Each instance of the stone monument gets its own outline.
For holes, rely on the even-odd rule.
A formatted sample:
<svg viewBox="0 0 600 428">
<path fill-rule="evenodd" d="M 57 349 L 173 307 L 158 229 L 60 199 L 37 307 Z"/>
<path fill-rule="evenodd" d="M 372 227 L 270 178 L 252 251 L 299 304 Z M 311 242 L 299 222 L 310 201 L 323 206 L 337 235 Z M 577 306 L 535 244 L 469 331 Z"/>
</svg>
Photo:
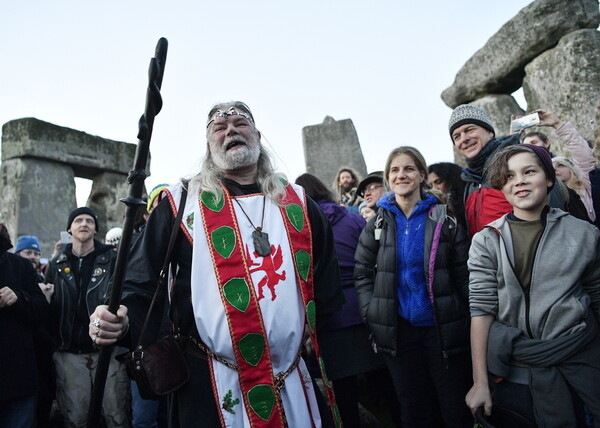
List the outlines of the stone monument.
<svg viewBox="0 0 600 428">
<path fill-rule="evenodd" d="M 31 118 L 9 121 L 2 127 L 1 180 L 1 191 L 0 221 L 6 223 L 14 243 L 19 235 L 31 234 L 39 238 L 44 257 L 50 257 L 59 238 L 59 232 L 65 230 L 69 213 L 77 206 L 75 194 L 75 176 L 93 180 L 92 190 L 86 205 L 96 211 L 99 217 L 100 227 L 96 238 L 103 242 L 106 231 L 112 227 L 122 225 L 125 206 L 118 200 L 127 195 L 127 175 L 133 164 L 136 145 L 106 139 Z"/>
<path fill-rule="evenodd" d="M 442 93 L 442 99 L 451 109 L 463 103 L 471 103 L 486 108 L 494 123 L 498 135 L 507 135 L 510 122 L 510 114 L 520 115 L 525 113 L 512 98 L 511 94 L 522 86 L 527 106 L 523 106 L 527 112 L 540 109 L 553 111 L 561 120 L 572 122 L 581 135 L 593 144 L 599 146 L 600 128 L 599 118 L 600 96 L 600 33 L 597 29 L 600 23 L 600 13 L 598 0 L 536 0 L 524 8 L 489 39 L 487 43 L 469 59 L 457 74 L 454 83 Z M 543 132 L 549 136 L 554 154 L 563 154 L 564 150 L 550 127 L 531 128 Z M 596 157 L 600 153 L 596 147 Z M 455 156 L 458 162 L 463 160 Z"/>
<path fill-rule="evenodd" d="M 330 116 L 326 116 L 322 124 L 307 126 L 302 129 L 306 172 L 314 175 L 330 187 L 336 177 L 338 171 L 342 166 L 349 167 L 355 170 L 361 179 L 367 175 L 367 170 L 357 134 L 352 121 L 347 119 L 337 121 Z"/>
</svg>

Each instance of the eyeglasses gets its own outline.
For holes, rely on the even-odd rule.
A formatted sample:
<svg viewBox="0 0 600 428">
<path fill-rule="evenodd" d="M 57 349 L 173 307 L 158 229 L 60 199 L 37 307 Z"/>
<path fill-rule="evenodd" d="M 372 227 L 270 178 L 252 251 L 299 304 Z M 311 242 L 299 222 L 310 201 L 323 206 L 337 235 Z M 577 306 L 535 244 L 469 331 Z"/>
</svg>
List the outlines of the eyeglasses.
<svg viewBox="0 0 600 428">
<path fill-rule="evenodd" d="M 35 256 L 40 257 L 41 255 L 42 254 L 38 251 L 29 249 L 25 249 L 25 250 L 20 251 L 20 255 L 21 254 L 25 256 Z"/>
<path fill-rule="evenodd" d="M 374 184 L 367 187 L 364 192 L 366 194 L 368 192 L 372 192 L 379 188 L 383 187 L 383 185 Z"/>
<path fill-rule="evenodd" d="M 381 185 L 372 185 L 368 187 L 367 187 L 365 191 L 366 192 L 371 192 L 379 188 L 384 187 Z"/>
</svg>

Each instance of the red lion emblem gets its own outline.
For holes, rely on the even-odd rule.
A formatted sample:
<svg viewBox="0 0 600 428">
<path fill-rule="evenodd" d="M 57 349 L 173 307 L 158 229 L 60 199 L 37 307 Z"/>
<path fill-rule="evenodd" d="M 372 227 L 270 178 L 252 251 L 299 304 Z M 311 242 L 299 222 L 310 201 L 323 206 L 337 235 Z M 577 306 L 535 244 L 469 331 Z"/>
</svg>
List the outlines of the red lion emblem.
<svg viewBox="0 0 600 428">
<path fill-rule="evenodd" d="M 275 300 L 276 296 L 275 287 L 280 281 L 286 279 L 286 272 L 284 269 L 281 274 L 276 271 L 281 268 L 283 261 L 283 257 L 281 247 L 281 245 L 277 246 L 271 245 L 271 252 L 269 256 L 262 257 L 257 253 L 253 251 L 254 257 L 251 257 L 247 243 L 246 246 L 246 254 L 247 260 L 253 262 L 249 267 L 249 273 L 260 271 L 265 271 L 265 276 L 259 281 L 258 286 L 259 293 L 258 296 L 258 300 L 264 299 L 263 287 L 267 286 L 271 293 L 271 301 Z"/>
</svg>

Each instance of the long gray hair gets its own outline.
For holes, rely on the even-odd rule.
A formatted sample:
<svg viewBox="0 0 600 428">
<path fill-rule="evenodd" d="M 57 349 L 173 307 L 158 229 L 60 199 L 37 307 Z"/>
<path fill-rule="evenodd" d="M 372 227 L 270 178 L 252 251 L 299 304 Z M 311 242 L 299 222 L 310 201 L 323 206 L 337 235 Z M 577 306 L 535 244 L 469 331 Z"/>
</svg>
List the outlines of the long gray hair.
<svg viewBox="0 0 600 428">
<path fill-rule="evenodd" d="M 277 205 L 285 194 L 285 188 L 287 180 L 284 174 L 276 172 L 271 161 L 271 156 L 266 148 L 260 143 L 260 152 L 257 163 L 257 176 L 256 181 L 263 193 Z M 199 188 L 203 191 L 208 191 L 219 196 L 223 177 L 225 172 L 217 167 L 214 161 L 207 144 L 207 150 L 205 155 L 202 160 L 200 172 L 190 182 L 190 193 Z M 208 119 L 209 121 L 217 109 L 226 110 L 232 107 L 243 110 L 253 118 L 252 114 L 248 107 L 242 102 L 237 101 L 235 102 L 221 103 L 214 106 L 211 110 Z M 257 127 L 252 123 L 255 128 Z"/>
</svg>

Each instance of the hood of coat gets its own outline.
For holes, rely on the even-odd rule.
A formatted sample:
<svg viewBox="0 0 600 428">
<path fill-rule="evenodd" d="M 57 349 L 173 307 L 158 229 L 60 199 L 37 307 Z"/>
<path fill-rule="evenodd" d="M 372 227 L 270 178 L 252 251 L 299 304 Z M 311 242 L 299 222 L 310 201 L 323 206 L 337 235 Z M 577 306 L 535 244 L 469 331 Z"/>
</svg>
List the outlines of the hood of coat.
<svg viewBox="0 0 600 428">
<path fill-rule="evenodd" d="M 345 217 L 349 213 L 347 208 L 343 206 L 338 205 L 333 202 L 325 200 L 318 200 L 317 203 L 322 211 L 325 215 L 330 223 L 333 225 L 337 223 Z"/>
</svg>

